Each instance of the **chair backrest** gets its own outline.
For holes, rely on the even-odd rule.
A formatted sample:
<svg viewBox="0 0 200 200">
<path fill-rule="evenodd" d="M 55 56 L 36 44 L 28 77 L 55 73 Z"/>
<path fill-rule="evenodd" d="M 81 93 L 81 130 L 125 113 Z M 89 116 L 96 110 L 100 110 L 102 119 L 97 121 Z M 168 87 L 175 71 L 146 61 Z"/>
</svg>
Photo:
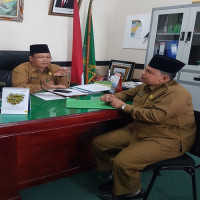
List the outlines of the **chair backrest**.
<svg viewBox="0 0 200 200">
<path fill-rule="evenodd" d="M 0 70 L 10 70 L 14 69 L 17 65 L 21 64 L 21 63 L 29 61 L 29 51 L 2 51 L 1 49 L 0 54 Z"/>
<path fill-rule="evenodd" d="M 12 85 L 11 77 L 12 75 L 12 70 L 1 70 L 0 68 L 0 92 L 1 92 L 3 87 L 11 87 Z"/>
<path fill-rule="evenodd" d="M 198 111 L 194 111 L 196 124 L 197 128 L 195 141 L 191 150 L 190 149 L 190 153 L 194 154 L 196 156 L 200 157 L 200 112 Z"/>
<path fill-rule="evenodd" d="M 17 66 L 22 63 L 25 62 L 29 61 L 29 52 L 27 51 L 2 51 L 1 49 L 0 54 L 0 92 L 1 92 L 3 87 L 8 87 L 12 86 L 11 79 L 12 70 Z"/>
</svg>

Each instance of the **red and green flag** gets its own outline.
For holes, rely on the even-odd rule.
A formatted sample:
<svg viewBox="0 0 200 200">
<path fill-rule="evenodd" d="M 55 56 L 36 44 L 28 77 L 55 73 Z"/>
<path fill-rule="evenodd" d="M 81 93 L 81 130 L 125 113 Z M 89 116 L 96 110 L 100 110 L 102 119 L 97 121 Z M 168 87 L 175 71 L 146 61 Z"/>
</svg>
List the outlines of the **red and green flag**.
<svg viewBox="0 0 200 200">
<path fill-rule="evenodd" d="M 82 45 L 81 30 L 80 25 L 79 10 L 77 0 L 74 0 L 74 8 L 73 25 L 73 39 L 72 56 L 72 62 L 71 77 L 71 81 L 72 83 L 76 83 L 80 85 L 83 84 L 83 52 Z"/>
<path fill-rule="evenodd" d="M 94 39 L 93 30 L 92 15 L 91 10 L 92 0 L 90 0 L 86 25 L 84 41 L 83 48 L 83 62 L 84 78 L 85 84 L 92 83 L 93 79 L 95 76 L 96 63 L 95 56 L 95 50 Z"/>
</svg>

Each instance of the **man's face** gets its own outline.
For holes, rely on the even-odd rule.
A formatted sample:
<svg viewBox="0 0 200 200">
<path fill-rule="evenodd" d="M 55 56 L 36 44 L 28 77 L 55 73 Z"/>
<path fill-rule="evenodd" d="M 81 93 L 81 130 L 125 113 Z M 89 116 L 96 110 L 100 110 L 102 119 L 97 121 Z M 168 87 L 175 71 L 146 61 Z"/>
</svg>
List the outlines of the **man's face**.
<svg viewBox="0 0 200 200">
<path fill-rule="evenodd" d="M 155 85 L 163 83 L 169 81 L 169 77 L 166 75 L 162 75 L 160 71 L 149 66 L 146 66 L 145 70 L 142 72 L 141 79 L 142 82 L 147 84 L 150 85 Z"/>
<path fill-rule="evenodd" d="M 35 55 L 29 57 L 31 64 L 35 67 L 39 69 L 43 70 L 48 67 L 51 62 L 51 54 L 49 53 L 38 53 L 34 54 Z"/>
</svg>

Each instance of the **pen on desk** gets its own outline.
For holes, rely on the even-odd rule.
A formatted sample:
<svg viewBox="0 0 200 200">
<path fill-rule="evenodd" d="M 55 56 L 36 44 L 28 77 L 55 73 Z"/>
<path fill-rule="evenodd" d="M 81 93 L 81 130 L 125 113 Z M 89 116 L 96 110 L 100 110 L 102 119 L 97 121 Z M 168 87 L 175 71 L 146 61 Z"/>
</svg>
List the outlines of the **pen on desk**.
<svg viewBox="0 0 200 200">
<path fill-rule="evenodd" d="M 74 97 L 85 96 L 88 94 L 80 95 L 68 95 L 70 96 L 67 95 L 63 95 L 52 91 L 46 90 L 43 91 L 47 92 L 60 96 L 65 98 L 70 97 Z"/>
<path fill-rule="evenodd" d="M 66 98 L 67 96 L 60 94 L 57 93 L 52 91 L 46 90 L 43 88 L 42 89 L 46 92 L 48 92 L 56 95 L 59 96 Z M 49 79 L 46 79 L 46 82 L 49 82 Z"/>
<path fill-rule="evenodd" d="M 60 94 L 57 93 L 52 91 L 46 90 L 44 91 L 47 92 L 60 96 L 65 98 L 68 97 L 68 96 Z"/>
</svg>

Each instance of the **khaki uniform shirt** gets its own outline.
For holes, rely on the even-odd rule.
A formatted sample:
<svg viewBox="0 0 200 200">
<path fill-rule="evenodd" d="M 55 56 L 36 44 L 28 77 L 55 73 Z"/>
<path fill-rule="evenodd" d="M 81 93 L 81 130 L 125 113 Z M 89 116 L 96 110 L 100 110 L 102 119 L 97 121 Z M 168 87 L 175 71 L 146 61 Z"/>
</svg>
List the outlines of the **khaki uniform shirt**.
<svg viewBox="0 0 200 200">
<path fill-rule="evenodd" d="M 165 145 L 173 150 L 178 150 L 184 152 L 190 150 L 195 138 L 195 133 L 196 129 L 194 116 L 193 109 L 192 99 L 190 93 L 183 87 L 175 81 L 171 81 L 168 83 L 159 85 L 151 86 L 143 84 L 135 88 L 133 88 L 116 94 L 114 95 L 123 101 L 129 100 L 133 101 L 132 105 L 126 105 L 124 110 L 126 113 L 130 113 L 133 119 L 133 131 L 136 136 L 137 140 L 152 140 L 156 141 L 161 144 Z"/>
<path fill-rule="evenodd" d="M 14 69 L 12 73 L 12 83 L 13 87 L 17 87 L 30 88 L 30 94 L 41 91 L 41 84 L 48 81 L 52 81 L 57 85 L 61 84 L 67 86 L 65 87 L 69 87 L 70 83 L 70 81 L 66 78 L 68 77 L 60 77 L 54 76 L 54 72 L 55 73 L 59 70 L 60 66 L 53 64 L 51 64 L 42 72 L 36 68 L 32 66 L 30 62 L 26 62 L 21 64 L 15 68 Z"/>
</svg>

